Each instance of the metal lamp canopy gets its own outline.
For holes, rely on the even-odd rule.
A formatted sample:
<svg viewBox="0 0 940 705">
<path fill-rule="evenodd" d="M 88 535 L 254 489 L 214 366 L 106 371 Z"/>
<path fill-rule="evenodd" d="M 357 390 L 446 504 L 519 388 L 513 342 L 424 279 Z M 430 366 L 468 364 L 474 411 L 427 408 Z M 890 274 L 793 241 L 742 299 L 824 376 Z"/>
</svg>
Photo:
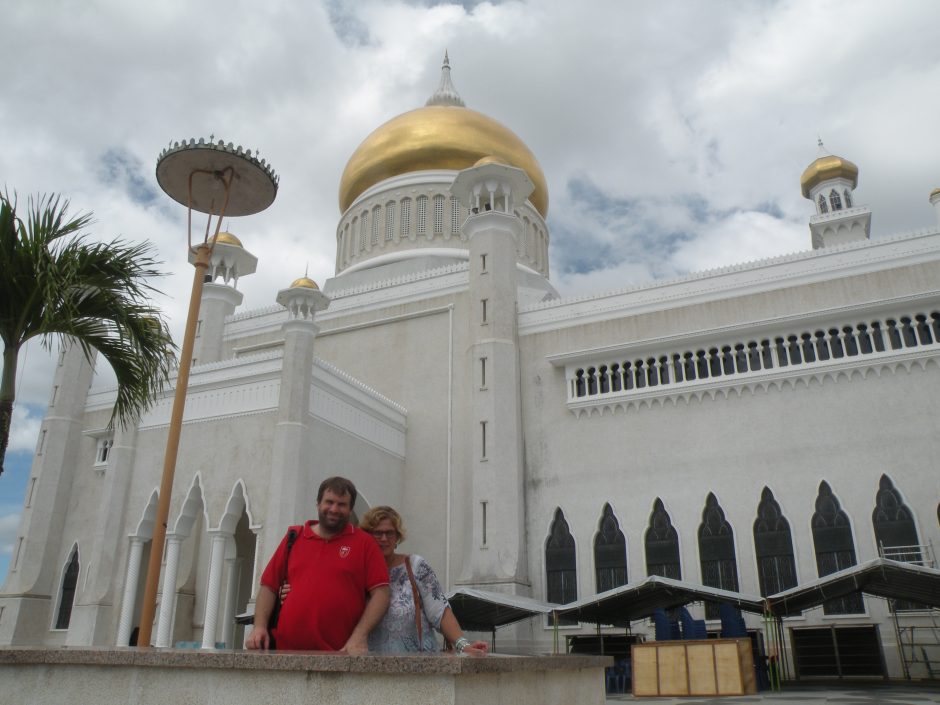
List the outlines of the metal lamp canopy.
<svg viewBox="0 0 940 705">
<path fill-rule="evenodd" d="M 192 139 L 173 143 L 161 152 L 156 166 L 156 178 L 162 189 L 177 202 L 194 210 L 211 215 L 243 216 L 258 213 L 273 204 L 280 180 L 269 163 L 258 157 L 258 153 L 220 140 L 216 141 L 210 135 L 210 141 Z M 226 181 L 230 188 L 226 202 Z"/>
</svg>

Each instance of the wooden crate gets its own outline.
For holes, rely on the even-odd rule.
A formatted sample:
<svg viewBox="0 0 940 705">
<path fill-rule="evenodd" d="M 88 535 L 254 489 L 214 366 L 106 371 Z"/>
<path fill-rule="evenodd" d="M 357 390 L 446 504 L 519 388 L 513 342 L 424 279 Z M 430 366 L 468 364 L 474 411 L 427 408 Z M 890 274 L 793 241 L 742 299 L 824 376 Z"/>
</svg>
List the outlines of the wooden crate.
<svg viewBox="0 0 940 705">
<path fill-rule="evenodd" d="M 632 680 L 634 696 L 677 696 L 740 695 L 756 693 L 756 681 L 750 639 L 718 639 L 691 641 L 668 641 L 637 644 L 632 647 Z"/>
</svg>

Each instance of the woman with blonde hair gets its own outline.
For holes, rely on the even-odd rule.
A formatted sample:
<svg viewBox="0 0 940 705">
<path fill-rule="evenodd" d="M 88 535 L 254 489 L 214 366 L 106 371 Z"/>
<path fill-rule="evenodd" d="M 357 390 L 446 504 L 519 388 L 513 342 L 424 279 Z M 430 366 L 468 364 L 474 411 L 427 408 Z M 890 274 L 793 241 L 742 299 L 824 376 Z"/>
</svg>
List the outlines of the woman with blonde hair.
<svg viewBox="0 0 940 705">
<path fill-rule="evenodd" d="M 482 641 L 470 642 L 464 635 L 450 607 L 438 578 L 422 556 L 396 553 L 396 547 L 405 540 L 406 534 L 401 515 L 390 506 L 377 506 L 364 513 L 359 524 L 360 528 L 374 537 L 384 557 L 389 571 L 391 598 L 389 607 L 383 620 L 369 635 L 369 650 L 377 652 L 432 652 L 440 650 L 433 630 L 439 631 L 458 654 L 485 656 L 489 647 Z"/>
</svg>

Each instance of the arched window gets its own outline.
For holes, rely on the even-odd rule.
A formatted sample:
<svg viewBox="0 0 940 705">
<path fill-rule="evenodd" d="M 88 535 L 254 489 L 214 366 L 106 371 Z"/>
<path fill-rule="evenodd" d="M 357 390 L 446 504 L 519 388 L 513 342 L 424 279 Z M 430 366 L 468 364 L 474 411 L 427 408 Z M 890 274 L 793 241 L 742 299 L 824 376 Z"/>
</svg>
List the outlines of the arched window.
<svg viewBox="0 0 940 705">
<path fill-rule="evenodd" d="M 380 215 L 381 207 L 377 205 L 372 209 L 371 236 L 371 246 L 377 246 L 379 241 Z"/>
<path fill-rule="evenodd" d="M 887 475 L 881 475 L 879 489 L 876 495 L 876 505 L 872 515 L 873 528 L 879 551 L 884 557 L 896 560 L 920 563 L 922 559 L 917 530 L 911 512 Z"/>
<path fill-rule="evenodd" d="M 779 505 L 768 487 L 764 487 L 753 528 L 756 555 L 757 559 L 760 590 L 762 596 L 769 596 L 796 586 L 797 582 L 791 531 L 787 519 L 783 516 Z"/>
<path fill-rule="evenodd" d="M 425 235 L 427 230 L 426 228 L 427 208 L 428 197 L 424 195 L 417 197 L 417 211 L 416 216 L 417 220 L 416 227 L 416 235 Z"/>
<path fill-rule="evenodd" d="M 876 495 L 876 505 L 872 515 L 873 528 L 880 555 L 886 558 L 923 565 L 923 556 L 920 549 L 918 533 L 911 513 L 888 476 L 883 474 L 880 479 L 878 491 Z M 930 609 L 924 605 L 896 599 L 893 603 L 895 610 L 911 610 Z"/>
<path fill-rule="evenodd" d="M 833 211 L 837 211 L 842 209 L 842 203 L 841 198 L 838 192 L 834 188 L 829 195 L 829 199 L 830 205 Z"/>
<path fill-rule="evenodd" d="M 546 544 L 546 598 L 548 602 L 563 604 L 577 600 L 577 593 L 576 557 L 574 540 L 570 533 L 568 524 L 561 509 L 557 507 Z M 577 622 L 565 621 L 569 624 Z"/>
<path fill-rule="evenodd" d="M 845 189 L 843 193 L 845 206 L 847 208 L 852 208 L 852 203 L 851 194 L 849 190 Z"/>
<path fill-rule="evenodd" d="M 738 580 L 733 532 L 714 494 L 710 492 L 707 497 L 698 534 L 702 579 L 704 585 L 732 591 L 738 591 Z M 718 619 L 718 605 L 714 603 L 706 603 L 706 619 Z"/>
<path fill-rule="evenodd" d="M 400 234 L 401 237 L 406 237 L 410 235 L 411 227 L 411 198 L 405 198 L 401 201 Z"/>
<path fill-rule="evenodd" d="M 364 211 L 360 217 L 359 243 L 361 251 L 365 250 L 366 246 L 367 226 L 368 212 Z"/>
<path fill-rule="evenodd" d="M 79 573 L 79 560 L 77 544 L 72 551 L 64 572 L 60 593 L 59 604 L 55 625 L 55 629 L 68 630 Z"/>
<path fill-rule="evenodd" d="M 385 228 L 385 241 L 393 240 L 395 220 L 395 209 L 396 203 L 393 201 L 389 201 L 385 206 L 386 221 Z"/>
<path fill-rule="evenodd" d="M 451 232 L 455 235 L 459 234 L 460 230 L 460 218 L 461 208 L 459 200 L 455 197 L 451 197 L 450 201 L 451 203 Z"/>
<path fill-rule="evenodd" d="M 678 537 L 675 529 L 661 499 L 657 498 L 654 503 L 644 541 L 646 554 L 647 574 L 676 579 L 681 579 L 681 569 L 679 555 Z"/>
<path fill-rule="evenodd" d="M 820 577 L 854 566 L 857 563 L 852 533 L 848 517 L 841 507 L 828 484 L 824 480 L 820 485 L 815 504 L 815 511 L 811 523 L 818 573 Z M 828 601 L 824 605 L 824 614 L 853 614 L 865 612 L 860 592 Z"/>
<path fill-rule="evenodd" d="M 820 214 L 824 214 L 828 213 L 829 209 L 824 195 L 820 194 L 818 200 L 818 206 Z"/>
<path fill-rule="evenodd" d="M 609 504 L 605 504 L 600 522 L 599 529 L 594 541 L 594 548 L 596 591 L 601 592 L 626 584 L 627 578 L 626 544 L 624 535 L 620 529 L 619 524 Z"/>
<path fill-rule="evenodd" d="M 433 203 L 433 233 L 436 235 L 443 235 L 444 211 L 444 205 L 445 197 L 439 194 L 434 196 Z"/>
</svg>

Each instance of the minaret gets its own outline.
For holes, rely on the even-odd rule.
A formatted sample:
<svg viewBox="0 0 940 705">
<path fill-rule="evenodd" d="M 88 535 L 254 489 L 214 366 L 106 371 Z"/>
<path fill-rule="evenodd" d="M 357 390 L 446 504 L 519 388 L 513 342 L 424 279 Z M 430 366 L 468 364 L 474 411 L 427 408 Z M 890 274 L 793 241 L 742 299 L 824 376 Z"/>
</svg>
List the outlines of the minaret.
<svg viewBox="0 0 940 705">
<path fill-rule="evenodd" d="M 467 435 L 473 439 L 469 467 L 472 474 L 472 531 L 465 553 L 467 560 L 460 583 L 513 594 L 529 594 L 525 548 L 525 508 L 517 312 L 517 247 L 522 235 L 523 222 L 513 212 L 531 193 L 534 185 L 524 171 L 487 156 L 457 175 L 450 191 L 470 213 L 462 228 L 469 241 L 469 326 L 472 410 Z"/>
<path fill-rule="evenodd" d="M 314 344 L 318 329 L 314 321 L 316 312 L 326 308 L 330 301 L 313 280 L 305 276 L 294 280 L 289 287 L 280 291 L 276 301 L 287 309 L 288 317 L 282 326 L 284 341 L 278 405 L 274 435 L 266 511 L 260 553 L 264 561 L 273 554 L 288 525 L 302 523 L 311 509 L 307 503 L 311 472 L 311 461 L 307 446 L 310 433 L 310 408 L 314 358 Z M 324 467 L 322 476 L 329 474 Z"/>
<path fill-rule="evenodd" d="M 856 206 L 854 192 L 858 182 L 858 168 L 854 163 L 830 153 L 819 138 L 817 159 L 808 166 L 801 176 L 801 188 L 803 196 L 813 202 L 817 212 L 809 219 L 813 249 L 870 239 L 871 209 L 867 206 Z"/>
<path fill-rule="evenodd" d="M 53 379 L 51 399 L 41 429 L 27 487 L 25 501 L 14 545 L 12 558 L 1 598 L 0 644 L 38 644 L 43 642 L 55 622 L 66 563 L 70 561 L 74 542 L 64 531 L 74 477 L 81 465 L 82 423 L 88 390 L 94 374 L 94 365 L 86 358 L 81 346 L 66 338 L 62 347 Z M 79 581 L 85 580 L 90 546 L 82 544 L 77 547 Z"/>
<path fill-rule="evenodd" d="M 225 319 L 234 313 L 235 309 L 243 301 L 243 294 L 236 289 L 239 277 L 254 273 L 257 266 L 257 257 L 245 250 L 240 240 L 229 232 L 220 232 L 216 238 L 203 289 L 193 357 L 196 364 L 221 361 Z"/>
</svg>

